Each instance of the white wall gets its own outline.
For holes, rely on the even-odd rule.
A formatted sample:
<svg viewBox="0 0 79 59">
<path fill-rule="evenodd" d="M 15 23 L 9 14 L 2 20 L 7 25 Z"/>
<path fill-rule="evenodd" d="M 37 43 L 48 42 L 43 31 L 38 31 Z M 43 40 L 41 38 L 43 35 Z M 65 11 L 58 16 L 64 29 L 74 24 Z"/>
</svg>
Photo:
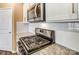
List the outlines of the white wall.
<svg viewBox="0 0 79 59">
<path fill-rule="evenodd" d="M 69 28 L 67 23 L 30 23 L 29 26 L 29 32 L 35 33 L 33 32 L 35 32 L 35 28 L 39 28 L 37 27 L 42 28 L 44 28 L 54 30 L 56 31 L 56 41 L 57 43 L 62 45 L 71 49 L 79 52 L 79 33 L 77 32 L 75 32 L 69 31 Z"/>
<path fill-rule="evenodd" d="M 41 23 L 30 23 L 29 26 L 29 32 L 34 33 L 35 33 L 35 28 L 38 28 L 40 24 Z"/>
<path fill-rule="evenodd" d="M 26 23 L 17 22 L 17 24 L 16 29 L 17 33 L 28 32 L 28 24 Z"/>
<path fill-rule="evenodd" d="M 71 49 L 79 52 L 79 32 L 74 32 L 62 31 L 56 31 L 56 43 L 60 43 L 59 44 L 67 47 Z"/>
</svg>

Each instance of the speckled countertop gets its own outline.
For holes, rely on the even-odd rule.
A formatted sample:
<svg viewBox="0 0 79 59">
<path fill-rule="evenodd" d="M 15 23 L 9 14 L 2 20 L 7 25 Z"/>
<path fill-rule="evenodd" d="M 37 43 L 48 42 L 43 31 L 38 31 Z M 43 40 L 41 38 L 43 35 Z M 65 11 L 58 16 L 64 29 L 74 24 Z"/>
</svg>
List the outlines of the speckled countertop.
<svg viewBox="0 0 79 59">
<path fill-rule="evenodd" d="M 73 50 L 67 48 L 55 43 L 55 44 L 50 45 L 47 47 L 45 47 L 45 48 L 38 51 L 30 55 L 79 55 L 79 52 L 77 52 Z"/>
</svg>

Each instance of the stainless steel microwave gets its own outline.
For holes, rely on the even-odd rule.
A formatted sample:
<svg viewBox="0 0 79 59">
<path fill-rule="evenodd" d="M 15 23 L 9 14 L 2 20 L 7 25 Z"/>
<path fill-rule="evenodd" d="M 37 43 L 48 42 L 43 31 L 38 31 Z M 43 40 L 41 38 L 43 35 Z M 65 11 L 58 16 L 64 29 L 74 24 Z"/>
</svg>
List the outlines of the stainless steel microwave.
<svg viewBox="0 0 79 59">
<path fill-rule="evenodd" d="M 27 21 L 30 22 L 38 22 L 45 21 L 45 3 L 34 3 L 27 11 Z"/>
</svg>

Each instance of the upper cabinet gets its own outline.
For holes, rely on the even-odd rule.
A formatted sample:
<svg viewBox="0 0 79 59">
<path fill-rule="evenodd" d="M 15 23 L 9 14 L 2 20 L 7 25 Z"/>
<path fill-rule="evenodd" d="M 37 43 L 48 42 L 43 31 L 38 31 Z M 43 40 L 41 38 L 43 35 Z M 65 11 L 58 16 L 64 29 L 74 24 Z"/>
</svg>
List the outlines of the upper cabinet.
<svg viewBox="0 0 79 59">
<path fill-rule="evenodd" d="M 79 2 L 78 4 L 78 20 L 79 18 Z"/>
<path fill-rule="evenodd" d="M 46 3 L 46 21 L 49 22 L 55 20 L 59 21 L 62 20 L 70 20 L 77 19 L 77 14 L 79 14 L 78 12 L 78 8 L 79 8 L 77 3 Z"/>
<path fill-rule="evenodd" d="M 54 21 L 58 22 L 62 22 L 65 21 L 70 22 L 79 21 L 78 18 L 79 20 L 79 4 L 77 3 L 45 3 L 45 8 L 44 6 L 45 10 L 39 13 L 43 16 L 41 17 L 45 17 L 46 22 L 56 22 Z M 28 13 L 27 10 L 31 9 L 34 5 L 34 3 L 24 3 L 23 6 L 23 22 L 26 22 L 27 24 L 27 17 L 28 19 L 27 15 L 28 16 L 27 13 Z M 36 5 L 34 10 L 33 8 L 29 14 L 32 16 L 29 16 L 29 17 L 36 16 L 36 11 L 40 11 L 36 9 L 38 9 Z M 44 13 L 45 11 L 45 16 L 42 15 L 42 13 Z M 40 10 L 42 10 L 41 8 Z M 33 14 L 34 14 L 34 15 L 33 16 Z"/>
</svg>

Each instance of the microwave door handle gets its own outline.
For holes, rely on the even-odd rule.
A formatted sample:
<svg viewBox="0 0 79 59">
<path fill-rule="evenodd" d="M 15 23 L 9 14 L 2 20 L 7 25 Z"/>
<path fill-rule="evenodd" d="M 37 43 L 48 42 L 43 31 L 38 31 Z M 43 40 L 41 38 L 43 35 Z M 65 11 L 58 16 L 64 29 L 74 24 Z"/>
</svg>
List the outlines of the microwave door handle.
<svg viewBox="0 0 79 59">
<path fill-rule="evenodd" d="M 37 9 L 37 5 L 36 3 L 35 10 L 35 17 L 37 17 L 37 11 L 36 13 Z"/>
</svg>

